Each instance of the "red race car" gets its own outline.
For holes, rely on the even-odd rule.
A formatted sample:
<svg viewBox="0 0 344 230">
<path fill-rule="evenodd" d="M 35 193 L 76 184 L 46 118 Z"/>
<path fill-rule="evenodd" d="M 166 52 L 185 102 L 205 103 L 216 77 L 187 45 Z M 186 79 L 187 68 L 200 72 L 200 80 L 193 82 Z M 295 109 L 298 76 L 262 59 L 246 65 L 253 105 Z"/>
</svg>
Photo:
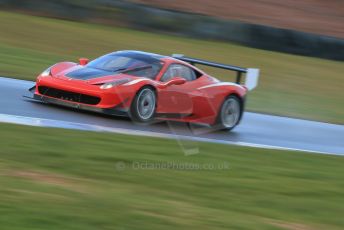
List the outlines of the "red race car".
<svg viewBox="0 0 344 230">
<path fill-rule="evenodd" d="M 90 62 L 85 58 L 79 59 L 79 64 L 71 62 L 64 62 L 58 63 L 48 68 L 37 77 L 36 85 L 30 89 L 33 99 L 49 103 L 108 114 L 129 116 L 134 121 L 146 123 L 156 119 L 171 120 L 211 125 L 221 129 L 231 130 L 239 123 L 244 109 L 245 97 L 248 91 L 257 86 L 259 69 L 250 69 L 210 62 L 178 55 L 166 56 L 138 51 L 118 51 L 100 57 Z M 205 65 L 230 70 L 237 72 L 236 83 L 222 82 L 195 67 L 196 64 Z M 246 80 L 244 85 L 240 84 L 242 74 L 246 74 Z"/>
</svg>

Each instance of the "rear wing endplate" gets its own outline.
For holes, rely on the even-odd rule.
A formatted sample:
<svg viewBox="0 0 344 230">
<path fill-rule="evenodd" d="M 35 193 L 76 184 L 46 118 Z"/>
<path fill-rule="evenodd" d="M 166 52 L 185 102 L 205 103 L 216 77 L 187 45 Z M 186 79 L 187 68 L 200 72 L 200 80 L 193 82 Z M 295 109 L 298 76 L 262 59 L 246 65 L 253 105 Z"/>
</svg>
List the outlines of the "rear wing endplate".
<svg viewBox="0 0 344 230">
<path fill-rule="evenodd" d="M 182 54 L 173 54 L 172 57 L 177 59 L 183 61 L 190 63 L 192 65 L 198 64 L 212 67 L 224 69 L 233 71 L 237 72 L 236 78 L 236 82 L 237 84 L 241 84 L 242 75 L 245 74 L 246 76 L 244 85 L 248 90 L 252 90 L 257 86 L 259 77 L 259 69 L 253 68 L 245 68 L 231 65 L 227 65 L 214 62 L 205 61 L 205 60 L 198 59 L 187 57 Z"/>
</svg>

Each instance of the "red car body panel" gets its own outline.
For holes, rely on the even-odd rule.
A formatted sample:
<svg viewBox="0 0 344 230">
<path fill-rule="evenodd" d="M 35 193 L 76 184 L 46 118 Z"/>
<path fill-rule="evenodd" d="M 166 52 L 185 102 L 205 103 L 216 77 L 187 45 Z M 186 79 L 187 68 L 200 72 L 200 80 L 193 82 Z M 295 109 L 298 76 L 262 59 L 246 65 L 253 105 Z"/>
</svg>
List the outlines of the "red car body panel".
<svg viewBox="0 0 344 230">
<path fill-rule="evenodd" d="M 215 123 L 219 111 L 224 99 L 230 95 L 235 94 L 241 99 L 243 103 L 247 90 L 244 86 L 238 84 L 232 83 L 221 82 L 215 78 L 208 75 L 201 70 L 190 64 L 171 57 L 163 57 L 160 62 L 164 64 L 154 80 L 142 77 L 138 77 L 122 73 L 116 73 L 87 80 L 74 79 L 66 76 L 70 72 L 84 68 L 84 63 L 79 64 L 71 62 L 64 62 L 58 63 L 51 67 L 49 76 L 38 75 L 34 95 L 38 98 L 50 98 L 55 100 L 55 102 L 62 102 L 80 109 L 83 104 L 86 108 L 104 109 L 116 109 L 127 113 L 137 92 L 144 86 L 149 86 L 155 89 L 157 96 L 157 103 L 156 112 L 158 119 L 174 120 L 186 122 L 202 123 L 211 125 Z M 202 74 L 196 80 L 190 81 L 180 85 L 172 85 L 168 86 L 165 82 L 160 81 L 163 75 L 170 65 L 178 63 L 187 66 Z M 69 98 L 54 98 L 41 92 L 44 87 L 90 96 L 101 99 L 95 104 L 83 103 L 79 101 L 73 101 Z M 122 79 L 129 81 L 108 89 L 101 89 L 100 85 Z"/>
</svg>

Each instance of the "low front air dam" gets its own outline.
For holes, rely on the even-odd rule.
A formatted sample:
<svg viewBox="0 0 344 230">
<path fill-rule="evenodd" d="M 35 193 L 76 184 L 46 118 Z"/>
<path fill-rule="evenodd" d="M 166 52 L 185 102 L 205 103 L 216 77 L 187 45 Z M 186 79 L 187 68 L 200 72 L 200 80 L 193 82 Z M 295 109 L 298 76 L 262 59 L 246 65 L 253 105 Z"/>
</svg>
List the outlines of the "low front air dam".
<svg viewBox="0 0 344 230">
<path fill-rule="evenodd" d="M 105 114 L 107 115 L 122 116 L 128 116 L 128 110 L 120 107 L 121 106 L 117 106 L 110 108 L 102 108 L 79 103 L 71 102 L 64 100 L 59 99 L 37 94 L 36 93 L 34 93 L 32 99 L 46 103 L 72 108 L 87 111 Z"/>
</svg>

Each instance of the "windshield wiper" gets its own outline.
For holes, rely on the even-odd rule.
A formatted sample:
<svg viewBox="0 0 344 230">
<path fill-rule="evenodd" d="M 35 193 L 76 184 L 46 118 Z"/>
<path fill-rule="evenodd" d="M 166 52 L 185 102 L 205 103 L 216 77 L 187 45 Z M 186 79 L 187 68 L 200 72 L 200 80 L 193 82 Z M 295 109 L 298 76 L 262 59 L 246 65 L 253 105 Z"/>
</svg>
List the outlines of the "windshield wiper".
<svg viewBox="0 0 344 230">
<path fill-rule="evenodd" d="M 113 72 L 117 72 L 126 70 L 128 68 L 119 68 L 117 69 L 111 71 Z"/>
<path fill-rule="evenodd" d="M 144 70 L 145 69 L 152 68 L 152 65 L 145 65 L 147 66 L 142 66 L 134 68 L 121 68 L 114 70 L 114 72 L 118 72 L 123 73 L 134 71 Z"/>
</svg>

